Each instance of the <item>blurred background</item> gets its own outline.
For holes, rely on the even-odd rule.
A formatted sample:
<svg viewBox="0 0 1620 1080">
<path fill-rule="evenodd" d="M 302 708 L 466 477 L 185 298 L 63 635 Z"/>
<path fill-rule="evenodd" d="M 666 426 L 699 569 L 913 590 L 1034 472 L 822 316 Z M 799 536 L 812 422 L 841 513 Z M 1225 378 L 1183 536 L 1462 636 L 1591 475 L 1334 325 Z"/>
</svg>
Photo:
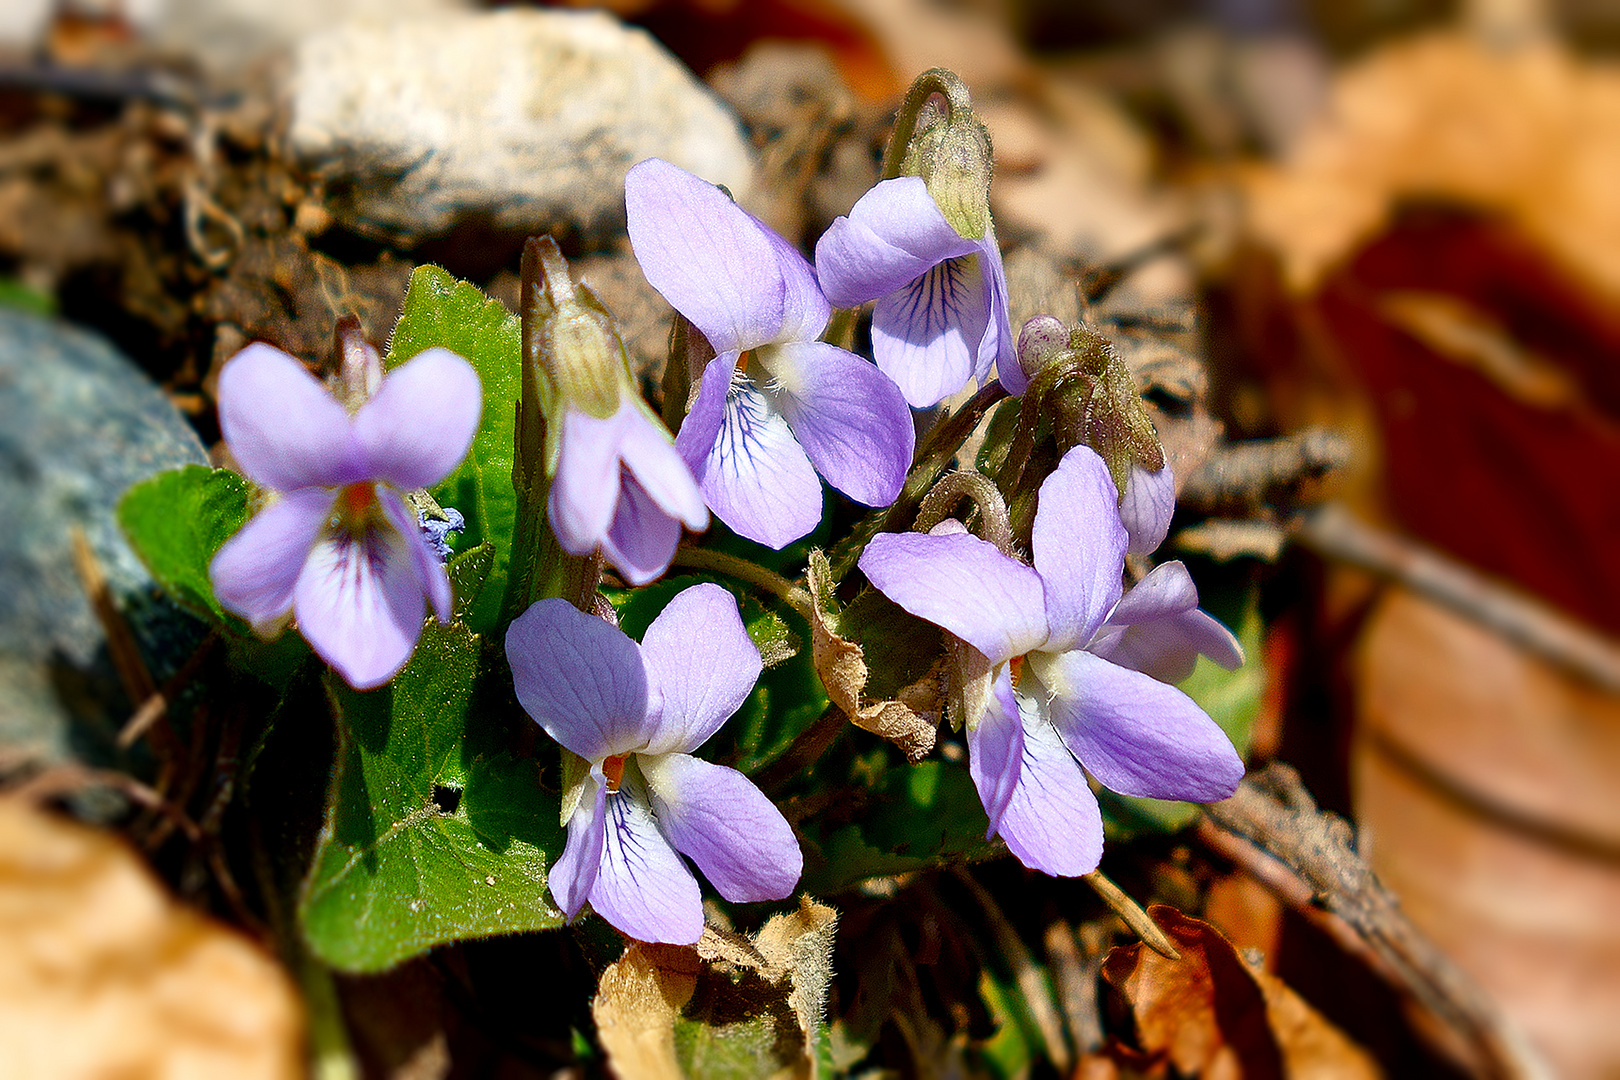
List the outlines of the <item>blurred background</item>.
<svg viewBox="0 0 1620 1080">
<path fill-rule="evenodd" d="M 133 369 L 158 384 L 168 435 L 129 435 L 119 454 L 150 469 L 200 457 L 217 437 L 211 397 L 219 363 L 253 338 L 324 356 L 340 314 L 385 339 L 413 264 L 433 260 L 513 304 L 522 236 L 550 230 L 613 309 L 648 380 L 661 372 L 669 311 L 640 278 L 622 235 L 622 171 L 655 153 L 713 180 L 805 249 L 874 182 L 894 105 L 914 75 L 940 65 L 964 77 L 995 145 L 994 209 L 1016 316 L 1086 317 L 1120 329 L 1189 489 L 1173 544 L 1219 595 L 1253 596 L 1263 684 L 1252 719 L 1251 764 L 1290 763 L 1319 804 L 1355 823 L 1359 848 L 1416 928 L 1479 987 L 1512 1050 L 1491 1059 L 1312 916 L 1312 901 L 1198 830 L 1150 837 L 1110 870 L 1124 884 L 1201 916 L 1362 1048 L 1290 1057 L 1289 1076 L 1620 1075 L 1620 223 L 1620 5 L 1608 0 L 1088 0 L 621 0 L 550 42 L 525 5 L 446 0 L 0 0 L 0 398 L 0 516 L 16 539 L 0 564 L 0 767 L 91 767 L 127 713 L 54 513 L 83 526 L 116 591 L 139 592 L 142 572 L 94 510 L 133 478 L 96 464 L 84 489 L 52 487 L 55 463 L 129 420 L 96 413 Z M 972 878 L 892 882 L 845 898 L 832 1010 L 858 1038 L 847 1067 L 887 1075 L 1166 1075 L 1143 1015 L 1107 1024 L 1140 1040 L 1140 1060 L 1101 1056 L 1097 972 L 1105 948 L 1080 933 L 1095 902 L 1058 885 L 992 918 L 977 889 L 1007 896 L 1028 880 L 1002 861 Z M 526 946 L 500 960 L 487 942 L 435 966 L 339 984 L 367 1076 L 532 1075 L 570 1066 L 566 1035 L 526 1036 L 521 1010 L 452 991 L 516 980 Z M 1022 1059 L 983 1057 L 1002 1023 L 956 933 L 1031 948 L 1065 1012 Z M 49 314 L 98 333 L 118 354 L 74 362 L 73 418 L 38 417 L 20 395 L 54 349 L 25 315 Z M 299 1008 L 268 971 L 263 1033 L 244 1029 L 243 1046 L 297 1044 Z M 1249 1058 L 1188 1052 L 1173 1075 L 1261 1075 Z M 28 917 L 63 901 L 0 908 L 0 938 L 42 933 Z M 234 921 L 226 904 L 158 859 L 171 887 Z M 892 947 L 912 974 L 867 979 L 862 965 Z M 301 1069 L 294 1050 L 230 1076 Z M 29 882 L 0 849 L 0 892 Z M 0 1046 L 8 1007 L 33 991 L 0 985 Z M 93 1013 L 66 1000 L 65 1031 Z"/>
</svg>

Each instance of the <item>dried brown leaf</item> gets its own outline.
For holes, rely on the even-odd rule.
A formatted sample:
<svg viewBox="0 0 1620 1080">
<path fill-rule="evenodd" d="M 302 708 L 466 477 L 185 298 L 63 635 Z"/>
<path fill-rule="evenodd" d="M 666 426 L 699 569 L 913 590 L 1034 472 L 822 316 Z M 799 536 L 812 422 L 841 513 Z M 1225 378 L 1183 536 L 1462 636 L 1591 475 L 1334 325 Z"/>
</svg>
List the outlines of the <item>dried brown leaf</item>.
<svg viewBox="0 0 1620 1080">
<path fill-rule="evenodd" d="M 675 1054 L 674 1024 L 682 1009 L 693 996 L 702 962 L 694 949 L 632 942 L 620 959 L 604 970 L 591 1009 L 602 1045 L 617 1075 L 645 1080 L 683 1080 L 684 1075 Z"/>
<path fill-rule="evenodd" d="M 831 701 L 857 726 L 896 744 L 914 764 L 932 751 L 936 737 L 935 720 L 914 710 L 906 701 L 883 701 L 861 704 L 861 695 L 867 683 L 868 671 L 861 646 L 839 635 L 830 567 L 823 552 L 811 552 L 806 578 L 813 599 L 810 611 L 814 665 Z M 926 688 L 920 683 L 907 688 L 909 701 L 920 702 Z"/>
<path fill-rule="evenodd" d="M 245 937 L 170 899 L 136 853 L 115 836 L 46 814 L 18 799 L 0 799 L 0 1039 L 8 1075 L 88 1079 L 113 1076 L 225 1076 L 245 1078 L 294 1078 L 304 1074 L 304 1019 L 296 991 L 279 965 Z"/>
<path fill-rule="evenodd" d="M 1211 926 L 1163 905 L 1154 905 L 1149 913 L 1175 944 L 1182 958 L 1174 961 L 1139 944 L 1115 949 L 1104 962 L 1102 977 L 1126 999 L 1135 1022 L 1137 1046 L 1111 1048 L 1121 1064 L 1140 1068 L 1167 1061 L 1179 1075 L 1257 1080 L 1288 1077 L 1292 1080 L 1372 1080 L 1382 1075 L 1370 1057 L 1276 978 L 1251 970 L 1228 941 Z"/>
</svg>

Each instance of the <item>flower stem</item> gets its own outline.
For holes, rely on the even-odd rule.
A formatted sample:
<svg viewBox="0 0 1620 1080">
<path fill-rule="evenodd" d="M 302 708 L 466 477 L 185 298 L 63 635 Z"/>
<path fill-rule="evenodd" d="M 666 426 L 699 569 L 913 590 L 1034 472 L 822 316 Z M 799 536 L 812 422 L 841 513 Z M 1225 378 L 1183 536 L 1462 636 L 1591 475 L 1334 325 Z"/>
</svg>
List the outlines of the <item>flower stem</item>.
<svg viewBox="0 0 1620 1080">
<path fill-rule="evenodd" d="M 923 498 L 989 409 L 1009 395 L 998 379 L 984 386 L 955 413 L 936 424 L 925 437 L 899 495 L 888 508 L 875 510 L 860 521 L 851 535 L 835 546 L 829 557 L 835 579 L 841 581 L 849 572 L 872 536 L 885 531 L 900 531 L 909 527 Z"/>
<path fill-rule="evenodd" d="M 710 549 L 691 547 L 680 547 L 675 554 L 671 565 L 718 572 L 747 582 L 776 595 L 808 621 L 812 612 L 812 601 L 809 593 L 785 577 L 745 559 Z"/>
</svg>

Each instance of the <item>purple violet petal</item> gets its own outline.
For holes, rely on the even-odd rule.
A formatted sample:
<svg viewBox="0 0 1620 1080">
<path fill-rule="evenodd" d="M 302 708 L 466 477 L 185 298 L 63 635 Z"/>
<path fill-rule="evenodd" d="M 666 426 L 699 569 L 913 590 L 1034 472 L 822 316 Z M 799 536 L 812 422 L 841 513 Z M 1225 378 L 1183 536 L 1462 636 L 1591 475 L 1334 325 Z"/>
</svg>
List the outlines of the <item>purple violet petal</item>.
<svg viewBox="0 0 1620 1080">
<path fill-rule="evenodd" d="M 411 555 L 420 590 L 427 598 L 430 606 L 440 624 L 448 626 L 452 616 L 452 590 L 447 570 L 429 540 L 422 532 L 415 516 L 398 495 L 380 486 L 377 490 L 378 501 L 388 519 L 398 531 Z"/>
<path fill-rule="evenodd" d="M 697 532 L 707 528 L 709 515 L 694 475 L 661 423 L 650 418 L 632 404 L 626 404 L 629 413 L 625 418 L 620 445 L 620 455 L 626 469 L 635 477 L 649 497 L 667 514 L 682 521 L 689 528 Z"/>
<path fill-rule="evenodd" d="M 970 721 L 966 729 L 970 774 L 978 791 L 989 821 L 986 838 L 996 834 L 1003 814 L 1018 782 L 1024 755 L 1023 728 L 1009 673 L 1003 668 L 993 684 L 989 706 L 976 724 Z"/>
<path fill-rule="evenodd" d="M 1173 472 L 1168 464 L 1156 472 L 1149 472 L 1140 465 L 1133 465 L 1119 507 L 1119 514 L 1129 537 L 1128 553 L 1148 555 L 1162 544 L 1167 534 L 1174 514 L 1175 502 L 1175 484 Z"/>
<path fill-rule="evenodd" d="M 300 631 L 315 651 L 356 690 L 370 689 L 389 681 L 409 659 L 420 635 L 426 606 L 412 548 L 421 544 L 413 523 L 409 534 L 402 533 L 391 521 L 371 521 L 358 535 L 344 529 L 330 530 L 315 543 L 294 588 L 294 608 Z"/>
<path fill-rule="evenodd" d="M 648 688 L 639 648 L 618 628 L 593 615 L 584 614 L 562 599 L 541 599 L 511 623 L 506 638 L 506 653 L 512 669 L 515 692 L 523 707 L 555 741 L 592 763 L 639 749 L 646 743 Z"/>
<path fill-rule="evenodd" d="M 728 402 L 741 354 L 735 350 L 719 354 L 706 365 L 699 382 L 699 391 L 674 440 L 677 452 L 687 464 L 694 477 L 700 481 L 725 421 Z"/>
<path fill-rule="evenodd" d="M 652 158 L 631 167 L 625 179 L 627 226 L 634 253 L 648 282 L 703 333 L 717 353 L 749 349 L 777 340 L 784 324 L 784 306 L 789 284 L 784 279 L 779 252 L 767 227 L 738 207 L 719 188 L 661 159 Z"/>
<path fill-rule="evenodd" d="M 734 382 L 727 397 L 723 421 L 711 451 L 697 473 L 701 492 L 713 513 L 735 532 L 777 550 L 812 531 L 821 519 L 822 495 L 820 480 L 786 420 L 747 378 Z M 706 373 L 703 396 L 707 396 L 710 374 Z"/>
<path fill-rule="evenodd" d="M 253 343 L 226 362 L 220 376 L 218 398 L 222 436 L 243 473 L 259 485 L 285 492 L 307 487 L 338 487 L 370 478 L 364 456 L 347 412 L 296 359 L 265 343 Z"/>
<path fill-rule="evenodd" d="M 704 583 L 687 588 L 672 599 L 648 628 L 640 645 L 650 688 L 652 727 L 645 754 L 687 753 L 702 745 L 746 701 L 762 671 L 761 655 L 744 628 L 734 595 L 716 584 Z"/>
<path fill-rule="evenodd" d="M 1016 339 L 1011 327 L 1008 292 L 1003 261 L 992 223 L 980 243 L 980 266 L 989 300 L 987 324 L 979 346 L 974 376 L 982 384 L 993 366 L 999 371 L 1013 369 L 1022 374 L 1017 361 Z M 1017 397 L 1024 388 L 1021 384 L 1015 393 L 1010 386 L 1006 388 Z"/>
<path fill-rule="evenodd" d="M 221 547 L 209 566 L 210 580 L 217 599 L 225 609 L 243 618 L 261 633 L 272 630 L 292 608 L 296 582 L 333 506 L 333 492 L 318 487 L 291 492 L 258 513 Z"/>
<path fill-rule="evenodd" d="M 621 476 L 622 487 L 613 521 L 600 543 L 604 560 L 616 569 L 627 583 L 634 586 L 645 585 L 658 578 L 668 569 L 681 536 L 681 523 L 666 513 L 648 494 L 636 479 L 626 471 Z"/>
<path fill-rule="evenodd" d="M 564 409 L 557 467 L 548 496 L 548 519 L 562 549 L 572 555 L 589 556 L 600 545 L 614 518 L 620 497 L 621 462 L 619 456 L 622 429 L 617 415 L 606 418 L 593 417 L 577 409 Z"/>
<path fill-rule="evenodd" d="M 1237 640 L 1227 628 L 1202 610 L 1196 609 L 1157 620 L 1129 625 L 1101 636 L 1087 651 L 1120 666 L 1144 673 L 1162 682 L 1178 684 L 1192 674 L 1199 654 L 1205 655 L 1228 670 L 1234 670 L 1243 664 L 1243 650 Z"/>
<path fill-rule="evenodd" d="M 783 899 L 792 893 L 802 873 L 803 857 L 792 828 L 774 804 L 742 773 L 679 752 L 655 757 L 642 756 L 637 759 L 645 775 L 658 824 L 677 851 L 691 859 L 725 900 L 741 903 Z"/>
<path fill-rule="evenodd" d="M 1104 844 L 1100 808 L 1081 768 L 1040 711 L 1039 701 L 1020 693 L 1019 702 L 1024 735 L 1022 768 L 997 830 L 1015 856 L 1028 867 L 1055 876 L 1079 876 L 1097 869 Z"/>
<path fill-rule="evenodd" d="M 1042 649 L 1060 652 L 1088 643 L 1121 595 L 1124 552 L 1127 538 L 1116 509 L 1117 493 L 1103 460 L 1086 445 L 1071 448 L 1040 487 L 1032 538 L 1034 564 L 1045 586 L 1050 635 Z"/>
<path fill-rule="evenodd" d="M 1066 745 L 1102 784 L 1124 795 L 1210 803 L 1231 796 L 1244 773 L 1244 765 L 1223 731 L 1183 692 L 1140 672 L 1125 669 L 1082 650 L 1057 655 L 1039 654 L 1035 672 L 1049 697 L 1052 723 Z"/>
<path fill-rule="evenodd" d="M 944 260 L 899 289 L 880 298 L 873 311 L 872 348 L 877 367 L 897 384 L 909 405 L 928 408 L 958 391 L 980 372 L 979 355 L 990 324 L 990 299 L 985 278 L 978 265 L 983 257 L 976 255 Z"/>
<path fill-rule="evenodd" d="M 405 491 L 434 486 L 464 460 L 483 414 L 482 384 L 470 363 L 446 348 L 434 346 L 388 372 L 376 394 L 359 409 L 354 418 L 354 433 L 365 452 L 369 477 L 384 480 Z"/>
<path fill-rule="evenodd" d="M 595 884 L 601 865 L 605 837 L 606 809 L 606 785 L 600 778 L 590 781 L 594 790 L 583 797 L 568 822 L 566 844 L 563 852 L 552 865 L 548 874 L 548 883 L 555 901 L 568 920 L 572 921 L 579 913 Z"/>
<path fill-rule="evenodd" d="M 970 534 L 880 533 L 872 538 L 859 560 L 859 567 L 874 587 L 912 614 L 946 629 L 978 649 L 994 664 L 1000 664 L 1041 644 L 1048 634 L 1041 579 L 1033 569 L 998 550 L 994 545 Z"/>
<path fill-rule="evenodd" d="M 1177 559 L 1159 565 L 1123 595 L 1108 616 L 1107 625 L 1123 625 L 1151 621 L 1181 614 L 1196 608 L 1198 601 L 1197 589 L 1184 564 Z"/>
<path fill-rule="evenodd" d="M 771 352 L 767 393 L 774 407 L 780 411 L 805 454 L 829 484 L 855 501 L 872 506 L 887 506 L 898 494 L 911 463 L 915 438 L 914 424 L 904 398 L 893 382 L 865 360 L 834 346 L 816 341 L 783 345 Z M 820 506 L 815 506 L 815 518 L 819 522 Z"/>
<path fill-rule="evenodd" d="M 597 913 L 622 932 L 638 940 L 679 945 L 695 944 L 704 926 L 700 885 L 655 821 L 646 786 L 636 770 L 627 768 L 619 791 L 606 797 L 606 830 L 600 869 L 589 898 Z"/>
<path fill-rule="evenodd" d="M 830 319 L 831 308 L 817 280 L 814 269 L 797 248 L 755 217 L 754 222 L 763 230 L 771 243 L 784 284 L 782 322 L 772 341 L 776 343 L 814 340 L 820 336 Z"/>
<path fill-rule="evenodd" d="M 961 237 L 947 221 L 919 177 L 899 177 L 878 183 L 857 201 L 847 217 L 837 218 L 818 241 L 815 252 L 816 270 L 826 297 L 837 307 L 850 308 L 899 290 L 941 261 L 975 251 L 977 242 Z"/>
</svg>

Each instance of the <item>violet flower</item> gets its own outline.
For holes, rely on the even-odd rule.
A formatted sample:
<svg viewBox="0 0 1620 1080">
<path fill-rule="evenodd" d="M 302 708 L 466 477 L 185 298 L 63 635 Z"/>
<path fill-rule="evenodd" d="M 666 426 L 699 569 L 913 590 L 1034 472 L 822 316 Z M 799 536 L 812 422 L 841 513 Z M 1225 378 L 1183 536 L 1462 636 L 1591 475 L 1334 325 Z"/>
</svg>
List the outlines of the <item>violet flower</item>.
<svg viewBox="0 0 1620 1080">
<path fill-rule="evenodd" d="M 633 390 L 623 391 L 616 413 L 600 418 L 581 408 L 567 407 L 562 416 L 556 472 L 548 495 L 548 518 L 562 548 L 573 555 L 589 555 L 600 546 L 604 558 L 631 585 L 643 585 L 657 578 L 669 567 L 684 526 L 698 532 L 708 527 L 709 516 L 690 469 L 664 429 Z"/>
<path fill-rule="evenodd" d="M 650 158 L 631 169 L 625 180 L 628 229 L 635 255 L 649 283 L 705 336 L 717 355 L 706 367 L 676 442 L 714 514 L 741 535 L 778 549 L 811 531 L 820 520 L 822 499 L 817 473 L 851 499 L 871 506 L 887 505 L 898 494 L 914 450 L 914 427 L 904 398 L 889 377 L 858 356 L 818 340 L 831 313 L 809 263 L 780 236 L 734 204 L 721 190 L 667 162 Z"/>
<path fill-rule="evenodd" d="M 736 903 L 785 898 L 792 892 L 802 871 L 802 856 L 790 825 L 776 808 L 742 773 L 691 756 L 748 697 L 762 669 L 760 655 L 743 627 L 734 597 L 719 586 L 705 583 L 681 591 L 651 624 L 639 645 L 615 627 L 558 599 L 542 599 L 511 624 L 505 641 L 518 699 L 531 716 L 561 745 L 589 763 L 589 774 L 564 796 L 567 845 L 549 874 L 553 896 L 570 920 L 587 901 L 619 930 L 641 941 L 695 944 L 704 924 L 699 884 L 680 856 L 690 858 L 723 897 Z"/>
<path fill-rule="evenodd" d="M 965 531 L 875 536 L 859 563 L 873 585 L 914 615 L 935 623 L 971 647 L 989 691 L 978 697 L 980 714 L 966 716 L 971 772 L 990 820 L 988 835 L 1000 835 L 1025 865 L 1058 876 L 1076 876 L 1096 869 L 1103 838 L 1100 811 L 1085 772 L 1119 794 L 1207 802 L 1230 796 L 1243 774 L 1243 764 L 1220 728 L 1185 693 L 1134 668 L 1130 661 L 1148 659 L 1157 667 L 1183 660 L 1188 640 L 1154 641 L 1156 623 L 1182 609 L 1190 584 L 1184 569 L 1152 575 L 1121 602 L 1121 577 L 1127 537 L 1115 511 L 1116 489 L 1102 460 L 1088 446 L 1071 449 L 1041 487 L 1032 537 L 1034 566 L 1024 564 Z"/>
<path fill-rule="evenodd" d="M 1118 512 L 1128 535 L 1128 553 L 1146 555 L 1157 549 L 1167 536 L 1175 509 L 1175 483 L 1173 471 L 1168 463 L 1154 473 L 1133 462 L 1125 487 L 1118 500 Z"/>
<path fill-rule="evenodd" d="M 1018 367 L 1009 319 L 1005 273 L 993 226 L 987 222 L 982 238 L 962 237 L 945 217 L 920 177 L 906 176 L 879 182 L 856 203 L 848 216 L 836 219 L 816 245 L 815 268 L 830 303 L 845 308 L 876 300 L 872 324 L 873 355 L 879 368 L 898 384 L 907 401 L 916 408 L 930 406 L 959 391 L 971 378 L 983 382 L 995 364 L 1011 394 L 1021 393 L 1027 381 Z"/>
<path fill-rule="evenodd" d="M 484 404 L 479 379 L 466 360 L 442 348 L 429 349 L 385 375 L 377 392 L 351 415 L 297 360 L 265 343 L 253 343 L 226 363 L 219 381 L 219 415 L 224 440 L 242 471 L 253 482 L 280 495 L 224 544 L 210 565 L 210 579 L 219 602 L 264 635 L 277 631 L 290 613 L 316 653 L 358 690 L 386 683 L 408 660 L 418 639 L 428 601 L 441 623 L 451 618 L 451 591 L 447 572 L 400 493 L 436 484 L 463 460 L 478 425 Z"/>
</svg>

